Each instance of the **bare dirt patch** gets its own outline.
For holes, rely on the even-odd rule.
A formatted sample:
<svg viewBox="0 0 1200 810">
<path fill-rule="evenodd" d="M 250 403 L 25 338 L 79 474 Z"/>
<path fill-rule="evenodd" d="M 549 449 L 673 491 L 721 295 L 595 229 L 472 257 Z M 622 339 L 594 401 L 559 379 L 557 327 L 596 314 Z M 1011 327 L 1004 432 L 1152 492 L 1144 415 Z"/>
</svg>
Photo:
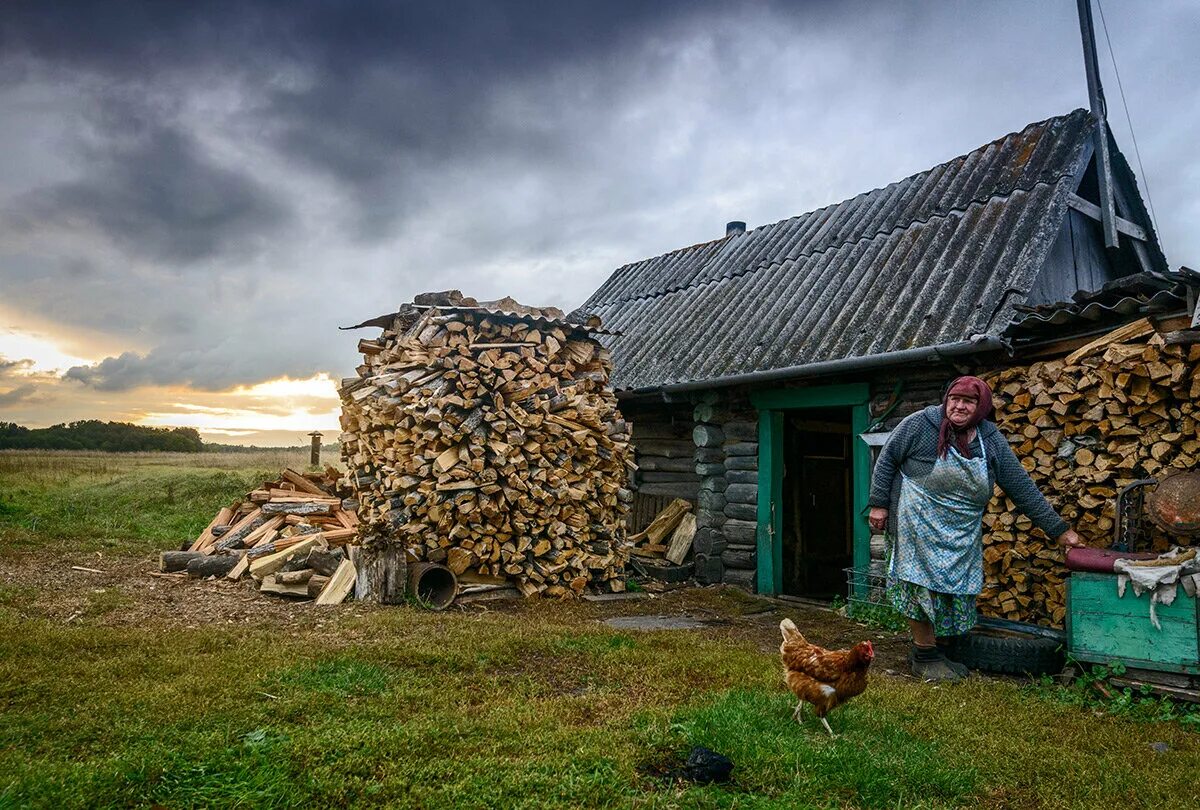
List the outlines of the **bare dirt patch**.
<svg viewBox="0 0 1200 810">
<path fill-rule="evenodd" d="M 157 558 L 88 554 L 57 556 L 44 553 L 11 555 L 0 573 L 0 593 L 7 604 L 27 617 L 66 622 L 86 621 L 111 626 L 143 626 L 150 624 L 179 629 L 218 625 L 252 625 L 259 628 L 286 627 L 292 632 L 322 631 L 350 617 L 390 608 L 349 602 L 336 608 L 318 608 L 311 603 L 259 593 L 250 582 L 157 577 Z M 601 628 L 605 619 L 622 618 L 638 623 L 637 617 L 662 617 L 663 632 L 688 632 L 736 643 L 750 643 L 767 653 L 778 649 L 780 619 L 791 617 L 811 642 L 830 648 L 843 648 L 868 638 L 877 646 L 877 668 L 902 670 L 908 644 L 904 637 L 858 624 L 829 610 L 767 599 L 724 586 L 680 588 L 638 600 L 603 602 L 570 601 L 559 604 L 565 621 L 591 623 Z M 549 608 L 540 601 L 513 600 L 454 606 L 445 614 L 448 621 L 455 615 L 501 614 L 515 617 Z M 73 566 L 94 569 L 102 573 L 77 570 Z"/>
</svg>

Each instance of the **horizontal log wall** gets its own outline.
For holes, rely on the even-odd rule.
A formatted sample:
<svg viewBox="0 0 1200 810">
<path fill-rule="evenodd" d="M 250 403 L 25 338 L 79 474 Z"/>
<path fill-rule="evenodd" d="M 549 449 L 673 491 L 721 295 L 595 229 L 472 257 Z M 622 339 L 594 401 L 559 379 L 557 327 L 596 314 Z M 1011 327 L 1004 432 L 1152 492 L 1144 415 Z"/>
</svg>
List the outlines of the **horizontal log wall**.
<svg viewBox="0 0 1200 810">
<path fill-rule="evenodd" d="M 692 431 L 694 426 L 691 403 L 676 403 L 627 401 L 622 403 L 622 414 L 632 425 L 632 441 L 639 470 L 631 478 L 636 493 L 629 524 L 630 531 L 637 532 L 645 528 L 661 508 L 673 498 L 683 498 L 695 504 L 699 494 L 701 480 L 695 469 Z"/>
</svg>

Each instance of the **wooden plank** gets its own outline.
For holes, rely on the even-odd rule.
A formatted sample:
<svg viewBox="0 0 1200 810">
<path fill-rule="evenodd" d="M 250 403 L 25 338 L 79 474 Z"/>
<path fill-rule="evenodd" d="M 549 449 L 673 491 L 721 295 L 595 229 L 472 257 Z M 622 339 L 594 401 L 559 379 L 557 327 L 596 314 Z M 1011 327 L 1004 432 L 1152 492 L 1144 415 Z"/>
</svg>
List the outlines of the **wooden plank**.
<svg viewBox="0 0 1200 810">
<path fill-rule="evenodd" d="M 1076 365 L 1083 358 L 1114 343 L 1118 343 L 1136 339 L 1144 336 L 1154 331 L 1154 327 L 1149 318 L 1142 318 L 1112 331 L 1074 351 L 1063 360 L 1065 366 Z"/>
<path fill-rule="evenodd" d="M 315 605 L 336 605 L 342 603 L 354 588 L 355 580 L 357 574 L 353 563 L 349 560 L 344 560 L 325 586 L 316 600 Z"/>
<path fill-rule="evenodd" d="M 1103 221 L 1100 207 L 1081 197 L 1073 193 L 1068 196 L 1068 206 L 1099 222 Z M 1142 242 L 1146 242 L 1148 237 L 1144 228 L 1126 219 L 1114 214 L 1114 218 L 1116 225 L 1116 230 Z"/>
<path fill-rule="evenodd" d="M 696 516 L 690 512 L 683 515 L 671 536 L 667 551 L 665 556 L 667 560 L 676 565 L 682 564 L 687 555 L 690 551 L 696 531 Z"/>
<path fill-rule="evenodd" d="M 782 409 L 791 408 L 847 406 L 867 403 L 870 398 L 870 386 L 866 383 L 848 383 L 850 384 L 814 386 L 807 388 L 789 388 L 755 392 L 751 394 L 752 404 L 759 409 Z"/>
</svg>

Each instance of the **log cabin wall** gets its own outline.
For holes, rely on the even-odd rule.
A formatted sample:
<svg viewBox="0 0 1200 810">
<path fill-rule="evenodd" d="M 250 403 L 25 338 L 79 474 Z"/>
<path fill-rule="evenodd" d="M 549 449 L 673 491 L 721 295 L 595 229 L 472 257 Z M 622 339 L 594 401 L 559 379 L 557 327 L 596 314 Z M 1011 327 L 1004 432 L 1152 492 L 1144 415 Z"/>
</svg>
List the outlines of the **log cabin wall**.
<svg viewBox="0 0 1200 810">
<path fill-rule="evenodd" d="M 694 425 L 691 402 L 668 403 L 661 400 L 626 400 L 621 403 L 622 414 L 632 425 L 632 441 L 635 451 L 635 460 L 639 468 L 632 478 L 635 493 L 628 524 L 630 533 L 642 531 L 659 511 L 674 498 L 682 498 L 696 505 L 702 479 L 695 470 L 695 454 L 692 434 Z"/>
</svg>

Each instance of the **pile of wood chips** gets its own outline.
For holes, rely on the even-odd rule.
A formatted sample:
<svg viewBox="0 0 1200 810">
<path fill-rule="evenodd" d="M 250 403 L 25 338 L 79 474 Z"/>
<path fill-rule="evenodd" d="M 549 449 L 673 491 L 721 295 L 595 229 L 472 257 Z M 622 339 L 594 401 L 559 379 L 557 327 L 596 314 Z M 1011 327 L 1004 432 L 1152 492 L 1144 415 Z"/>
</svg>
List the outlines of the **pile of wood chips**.
<svg viewBox="0 0 1200 810">
<path fill-rule="evenodd" d="M 187 550 L 160 553 L 160 575 L 196 578 L 221 577 L 234 581 L 249 575 L 263 592 L 315 599 L 317 604 L 339 604 L 354 590 L 356 568 L 349 558 L 349 545 L 356 540 L 358 522 L 355 514 L 336 493 L 338 473 L 330 468 L 324 473 L 304 474 L 285 468 L 279 480 L 266 482 L 243 499 L 221 510 Z"/>
<path fill-rule="evenodd" d="M 675 499 L 659 512 L 644 530 L 628 537 L 627 541 L 631 554 L 648 567 L 647 572 L 653 575 L 653 566 L 682 565 L 691 552 L 697 525 L 695 516 L 692 512 L 692 503 L 683 499 Z"/>
<path fill-rule="evenodd" d="M 1200 455 L 1200 346 L 1186 333 L 1161 334 L 1147 318 L 1114 331 L 1063 358 L 1005 370 L 988 376 L 996 397 L 998 424 L 1040 490 L 1091 547 L 1110 546 L 1116 521 L 1115 496 L 1127 483 L 1194 468 Z M 978 602 L 985 615 L 1062 626 L 1066 613 L 1064 589 L 1065 568 L 1062 550 L 1016 511 L 1012 501 L 999 496 L 992 501 L 984 519 L 984 555 L 985 585 Z M 1156 545 L 1165 549 L 1168 539 L 1159 536 Z"/>
<path fill-rule="evenodd" d="M 632 496 L 626 482 L 633 467 L 629 425 L 622 419 L 609 383 L 611 364 L 608 351 L 595 341 L 588 326 L 567 322 L 559 310 L 532 310 L 509 299 L 481 304 L 453 291 L 420 295 L 385 324 L 381 337 L 358 344 L 365 358 L 356 377 L 342 381 L 342 449 L 350 484 L 357 492 L 369 555 L 401 547 L 412 560 L 443 563 L 458 575 L 507 580 L 524 595 L 575 596 L 591 584 L 611 593 L 624 590 L 625 522 Z"/>
</svg>

